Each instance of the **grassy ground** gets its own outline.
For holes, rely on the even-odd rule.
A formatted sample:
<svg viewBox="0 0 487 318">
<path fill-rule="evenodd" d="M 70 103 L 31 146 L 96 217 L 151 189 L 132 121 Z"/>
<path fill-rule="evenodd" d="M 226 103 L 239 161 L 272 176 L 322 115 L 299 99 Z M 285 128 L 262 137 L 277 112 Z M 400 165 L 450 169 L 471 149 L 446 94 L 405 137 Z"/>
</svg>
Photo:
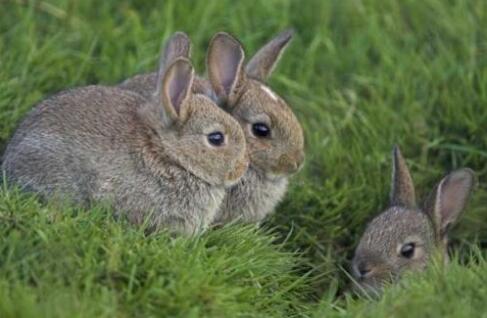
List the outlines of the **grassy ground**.
<svg viewBox="0 0 487 318">
<path fill-rule="evenodd" d="M 291 103 L 306 131 L 307 164 L 304 170 L 294 178 L 287 198 L 261 230 L 239 226 L 216 230 L 194 239 L 171 239 L 163 233 L 144 238 L 143 231 L 113 220 L 105 208 L 84 211 L 54 203 L 45 205 L 14 191 L 0 191 L 0 317 L 60 317 L 207 316 L 341 316 L 485 316 L 487 311 L 487 210 L 487 124 L 487 4 L 482 0 L 378 0 L 236 1 L 226 0 L 194 1 L 169 0 L 163 1 L 30 1 L 0 0 L 0 152 L 22 117 L 39 99 L 65 88 L 95 83 L 114 84 L 133 74 L 154 69 L 162 41 L 175 30 L 187 31 L 194 43 L 194 60 L 198 70 L 203 73 L 206 44 L 213 33 L 222 29 L 236 34 L 246 46 L 249 56 L 276 32 L 293 25 L 297 31 L 296 38 L 283 58 L 270 84 Z M 480 184 L 453 238 L 454 260 L 448 269 L 433 265 L 426 274 L 407 278 L 399 285 L 391 287 L 380 300 L 353 298 L 345 292 L 348 282 L 343 270 L 367 221 L 385 206 L 389 189 L 390 151 L 394 143 L 400 144 L 410 166 L 420 195 L 425 196 L 446 171 L 466 165 L 477 171 Z"/>
</svg>

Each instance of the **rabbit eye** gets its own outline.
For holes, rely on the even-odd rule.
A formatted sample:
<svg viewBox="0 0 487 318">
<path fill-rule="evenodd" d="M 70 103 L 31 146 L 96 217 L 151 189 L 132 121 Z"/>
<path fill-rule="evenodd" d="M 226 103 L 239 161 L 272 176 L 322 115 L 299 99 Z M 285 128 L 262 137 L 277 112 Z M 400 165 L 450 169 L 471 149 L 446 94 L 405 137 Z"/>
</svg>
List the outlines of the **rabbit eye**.
<svg viewBox="0 0 487 318">
<path fill-rule="evenodd" d="M 410 259 L 414 256 L 415 248 L 415 244 L 413 243 L 407 243 L 401 247 L 400 253 L 402 257 L 409 259 Z"/>
<path fill-rule="evenodd" d="M 252 126 L 252 132 L 254 135 L 255 136 L 260 138 L 264 138 L 269 136 L 271 131 L 267 124 L 263 123 L 254 123 Z"/>
<path fill-rule="evenodd" d="M 223 145 L 223 144 L 225 140 L 223 133 L 219 132 L 212 132 L 214 133 L 210 133 L 207 137 L 208 142 L 212 145 L 217 147 Z"/>
</svg>

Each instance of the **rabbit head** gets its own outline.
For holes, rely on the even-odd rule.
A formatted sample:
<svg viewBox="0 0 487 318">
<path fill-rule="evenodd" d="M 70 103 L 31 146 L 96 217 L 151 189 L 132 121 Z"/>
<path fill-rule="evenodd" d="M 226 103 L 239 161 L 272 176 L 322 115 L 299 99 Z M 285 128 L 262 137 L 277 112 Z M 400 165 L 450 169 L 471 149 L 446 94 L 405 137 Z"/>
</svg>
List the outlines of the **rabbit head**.
<svg viewBox="0 0 487 318">
<path fill-rule="evenodd" d="M 227 113 L 222 110 L 205 95 L 192 93 L 192 88 L 194 77 L 194 71 L 192 65 L 186 58 L 178 57 L 168 67 L 165 62 L 161 63 L 155 92 L 152 97 L 152 101 L 140 108 L 138 114 L 148 127 L 147 145 L 143 154 L 151 169 L 155 170 L 159 173 L 164 173 L 164 165 L 160 164 L 162 160 L 179 166 L 211 185 L 220 186 L 229 186 L 237 182 L 247 169 L 248 163 L 245 140 L 242 130 L 236 121 Z"/>
<path fill-rule="evenodd" d="M 420 271 L 424 269 L 431 258 L 438 252 L 447 259 L 447 238 L 448 230 L 454 225 L 464 208 L 474 185 L 474 172 L 469 169 L 459 169 L 449 174 L 441 180 L 429 197 L 423 209 L 417 207 L 414 187 L 410 173 L 398 147 L 394 147 L 393 152 L 393 162 L 392 185 L 389 208 L 369 223 L 356 249 L 352 265 L 353 275 L 360 290 L 378 291 L 385 282 L 398 279 L 404 271 Z"/>
<path fill-rule="evenodd" d="M 245 135 L 250 163 L 250 167 L 263 173 L 267 178 L 274 179 L 289 175 L 299 170 L 304 160 L 304 140 L 302 127 L 291 109 L 284 100 L 270 89 L 264 82 L 272 72 L 282 53 L 293 36 L 291 31 L 285 31 L 277 36 L 258 51 L 252 59 L 244 66 L 245 55 L 242 45 L 233 37 L 225 32 L 218 33 L 212 38 L 208 50 L 207 63 L 208 77 L 219 105 L 233 116 L 240 124 Z"/>
</svg>

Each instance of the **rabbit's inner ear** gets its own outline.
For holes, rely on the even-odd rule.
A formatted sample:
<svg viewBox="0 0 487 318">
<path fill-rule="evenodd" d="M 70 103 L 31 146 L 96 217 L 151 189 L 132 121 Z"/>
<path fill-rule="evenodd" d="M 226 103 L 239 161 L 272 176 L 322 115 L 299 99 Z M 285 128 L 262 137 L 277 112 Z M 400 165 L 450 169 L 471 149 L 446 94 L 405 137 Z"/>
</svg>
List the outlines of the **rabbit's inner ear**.
<svg viewBox="0 0 487 318">
<path fill-rule="evenodd" d="M 414 208 L 416 206 L 415 191 L 411 175 L 404 159 L 400 151 L 399 147 L 395 146 L 393 150 L 393 168 L 390 201 L 390 206 L 398 206 Z"/>
<path fill-rule="evenodd" d="M 249 62 L 246 67 L 246 72 L 249 77 L 263 81 L 268 78 L 279 60 L 282 54 L 286 48 L 292 38 L 293 34 L 293 30 L 286 30 L 278 35 L 259 50 L 252 58 Z"/>
<path fill-rule="evenodd" d="M 161 90 L 158 92 L 159 100 L 162 105 L 167 122 L 169 124 L 173 121 L 179 119 L 184 104 L 191 92 L 191 88 L 194 76 L 194 72 L 193 68 L 188 60 L 184 58 L 178 58 L 174 63 L 170 65 L 162 80 Z"/>
<path fill-rule="evenodd" d="M 436 189 L 436 192 L 430 197 L 434 198 L 434 203 L 429 205 L 426 211 L 430 216 L 434 224 L 436 233 L 438 238 L 443 239 L 453 224 L 455 224 L 458 218 L 464 209 L 474 186 L 474 179 L 475 179 L 473 171 L 469 169 L 461 169 L 453 172 L 446 176 L 439 184 Z"/>
<path fill-rule="evenodd" d="M 164 73 L 167 68 L 179 57 L 190 58 L 191 44 L 189 37 L 183 32 L 175 32 L 167 42 L 164 51 L 161 55 L 159 66 L 159 71 Z"/>
<path fill-rule="evenodd" d="M 217 33 L 212 39 L 208 50 L 207 63 L 208 74 L 210 82 L 218 98 L 224 102 L 232 103 L 236 98 L 238 87 L 240 87 L 243 80 L 243 63 L 245 56 L 242 46 L 237 40 L 228 34 L 224 33 Z"/>
</svg>

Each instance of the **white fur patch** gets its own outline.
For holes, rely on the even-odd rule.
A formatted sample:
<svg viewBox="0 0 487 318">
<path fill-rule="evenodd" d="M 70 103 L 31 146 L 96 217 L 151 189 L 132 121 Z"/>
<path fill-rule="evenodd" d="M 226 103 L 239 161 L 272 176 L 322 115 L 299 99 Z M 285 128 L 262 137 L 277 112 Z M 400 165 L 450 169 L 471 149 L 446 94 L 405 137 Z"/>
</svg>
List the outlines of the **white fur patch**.
<svg viewBox="0 0 487 318">
<path fill-rule="evenodd" d="M 271 91 L 271 89 L 263 85 L 260 86 L 263 91 L 275 101 L 279 100 L 278 99 L 278 98 L 275 93 Z"/>
</svg>

